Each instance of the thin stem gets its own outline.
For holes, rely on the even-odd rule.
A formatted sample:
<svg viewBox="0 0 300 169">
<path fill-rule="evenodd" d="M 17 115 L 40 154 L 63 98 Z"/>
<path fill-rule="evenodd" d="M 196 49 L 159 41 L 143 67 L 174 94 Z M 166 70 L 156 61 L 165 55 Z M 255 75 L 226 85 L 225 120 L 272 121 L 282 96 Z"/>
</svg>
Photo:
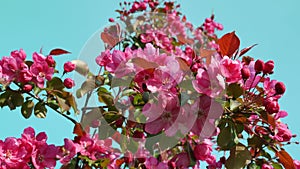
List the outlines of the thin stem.
<svg viewBox="0 0 300 169">
<path fill-rule="evenodd" d="M 86 98 L 85 103 L 82 109 L 82 114 L 81 118 L 80 123 L 82 123 L 85 115 L 86 114 L 86 110 L 88 109 L 86 109 L 90 98 L 92 94 L 92 92 L 91 91 L 87 93 L 87 97 Z"/>
<path fill-rule="evenodd" d="M 44 104 L 56 112 L 64 117 L 70 121 L 75 124 L 77 123 L 77 121 L 70 117 L 64 114 L 56 109 L 54 109 L 47 103 L 49 102 L 46 102 L 40 98 L 36 96 L 29 92 L 26 92 L 26 94 L 27 94 L 33 98 L 39 101 L 40 102 L 46 103 Z M 19 84 L 15 83 L 20 89 L 21 89 L 21 86 Z"/>
</svg>

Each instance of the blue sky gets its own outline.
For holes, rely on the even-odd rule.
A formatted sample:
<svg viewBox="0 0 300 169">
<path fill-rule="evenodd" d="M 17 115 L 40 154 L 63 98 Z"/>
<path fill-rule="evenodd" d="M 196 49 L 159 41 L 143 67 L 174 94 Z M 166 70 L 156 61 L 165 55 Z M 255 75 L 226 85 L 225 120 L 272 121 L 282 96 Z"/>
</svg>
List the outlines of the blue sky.
<svg viewBox="0 0 300 169">
<path fill-rule="evenodd" d="M 276 0 L 254 0 L 250 1 L 232 0 L 191 0 L 187 1 L 179 0 L 182 5 L 183 13 L 187 14 L 187 19 L 196 25 L 202 23 L 204 19 L 214 13 L 217 21 L 223 23 L 224 31 L 219 35 L 235 30 L 241 41 L 241 46 L 246 47 L 256 43 L 259 44 L 248 54 L 254 57 L 262 59 L 266 61 L 270 59 L 275 60 L 275 73 L 272 77 L 285 83 L 287 87 L 287 91 L 285 95 L 281 100 L 281 109 L 288 111 L 289 116 L 283 120 L 288 123 L 293 133 L 300 135 L 299 127 L 300 113 L 298 108 L 299 104 L 298 102 L 300 93 L 298 87 L 300 82 L 299 75 L 300 72 L 299 67 L 300 59 L 298 51 L 299 47 L 299 36 L 300 24 L 299 20 L 300 14 L 299 9 L 300 1 L 296 0 L 288 0 L 284 1 Z M 30 55 L 41 48 L 46 52 L 53 48 L 60 47 L 71 51 L 73 55 L 58 56 L 59 65 L 65 61 L 78 58 L 81 49 L 90 36 L 99 29 L 105 26 L 109 17 L 117 16 L 114 10 L 118 8 L 118 0 L 110 1 L 95 0 L 83 1 L 59 0 L 45 1 L 33 0 L 25 1 L 11 0 L 7 1 L 1 0 L 0 5 L 0 56 L 8 55 L 12 50 L 23 48 Z M 38 119 L 33 117 L 28 120 L 23 119 L 18 109 L 12 112 L 7 109 L 2 109 L 0 112 L 0 139 L 10 136 L 19 136 L 24 128 L 28 126 L 32 126 L 38 131 L 47 131 L 50 143 L 63 144 L 63 137 L 71 137 L 72 124 L 53 112 L 49 112 L 47 119 Z M 300 159 L 299 146 L 293 145 L 286 147 L 294 158 Z"/>
</svg>

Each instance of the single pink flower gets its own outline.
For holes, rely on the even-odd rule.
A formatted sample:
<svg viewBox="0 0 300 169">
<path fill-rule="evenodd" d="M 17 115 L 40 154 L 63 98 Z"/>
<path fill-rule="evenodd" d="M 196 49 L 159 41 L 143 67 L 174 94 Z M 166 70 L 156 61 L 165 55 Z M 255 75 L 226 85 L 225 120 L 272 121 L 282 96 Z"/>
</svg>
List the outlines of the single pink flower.
<svg viewBox="0 0 300 169">
<path fill-rule="evenodd" d="M 211 156 L 211 153 L 213 149 L 212 150 L 212 145 L 213 145 L 211 141 L 207 139 L 206 138 L 203 142 L 195 146 L 194 151 L 194 155 L 197 160 L 205 161 L 206 160 Z"/>
<path fill-rule="evenodd" d="M 110 52 L 110 50 L 105 50 L 103 53 L 102 51 L 100 55 L 96 57 L 96 62 L 99 66 L 103 66 L 106 67 L 112 60 L 112 56 Z"/>
<path fill-rule="evenodd" d="M 169 127 L 173 125 L 177 118 L 180 109 L 179 105 L 179 101 L 177 97 L 177 95 L 170 93 L 160 92 L 158 104 L 154 103 L 145 105 L 143 109 L 143 114 L 147 117 L 147 121 L 145 125 L 145 131 L 151 134 L 156 134 L 161 131 L 165 131 L 167 135 L 173 135 L 171 134 L 175 132 L 173 131 L 168 131 Z"/>
<path fill-rule="evenodd" d="M 30 153 L 31 152 L 27 152 L 25 147 L 21 146 L 22 145 L 20 141 L 18 139 L 11 137 L 9 137 L 4 140 L 4 142 L 0 140 L 0 167 L 9 169 L 12 168 L 17 168 L 25 166 L 29 162 L 28 153 Z M 29 167 L 25 167 L 23 168 L 27 168 Z"/>
<path fill-rule="evenodd" d="M 190 164 L 190 158 L 188 154 L 189 153 L 183 152 L 178 154 L 177 154 L 168 162 L 170 163 L 174 162 L 176 166 L 176 168 L 188 168 Z"/>
<path fill-rule="evenodd" d="M 226 79 L 226 82 L 230 83 L 234 83 L 238 82 L 242 79 L 241 72 L 242 67 L 241 63 L 237 60 L 232 60 L 227 56 L 225 56 L 220 62 L 220 70 L 222 74 Z"/>
<path fill-rule="evenodd" d="M 56 157 L 58 153 L 58 148 L 54 145 L 49 145 L 45 143 L 43 144 L 41 144 L 36 147 L 35 150 L 32 155 L 32 162 L 35 168 L 38 169 L 42 169 L 47 168 L 54 169 L 54 168 L 56 165 Z"/>
<path fill-rule="evenodd" d="M 275 131 L 275 136 L 271 136 L 275 139 L 280 142 L 286 142 L 290 141 L 291 137 L 292 139 L 292 134 L 290 130 L 289 130 L 287 125 L 281 122 L 277 122 L 276 125 L 276 127 L 274 131 Z"/>
<path fill-rule="evenodd" d="M 67 164 L 77 153 L 78 148 L 77 148 L 76 144 L 71 140 L 66 138 L 64 140 L 64 145 L 61 149 L 61 153 L 60 162 L 63 164 Z"/>
<path fill-rule="evenodd" d="M 44 86 L 45 80 L 51 80 L 54 73 L 54 68 L 49 66 L 46 61 L 42 62 L 35 62 L 31 65 L 30 70 L 33 76 L 33 80 L 39 88 L 43 88 Z"/>
</svg>

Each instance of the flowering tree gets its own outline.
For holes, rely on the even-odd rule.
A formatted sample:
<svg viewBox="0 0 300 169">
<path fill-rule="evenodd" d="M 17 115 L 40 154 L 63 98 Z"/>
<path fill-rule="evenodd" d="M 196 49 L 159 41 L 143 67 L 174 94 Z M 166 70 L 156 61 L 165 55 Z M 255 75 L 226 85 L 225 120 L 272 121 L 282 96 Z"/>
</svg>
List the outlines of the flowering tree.
<svg viewBox="0 0 300 169">
<path fill-rule="evenodd" d="M 214 169 L 225 167 L 229 169 L 249 168 L 276 169 L 284 168 L 291 169 L 300 169 L 300 162 L 294 159 L 284 150 L 284 146 L 291 143 L 291 139 L 295 137 L 280 119 L 287 116 L 287 112 L 281 110 L 278 101 L 286 91 L 284 83 L 270 79 L 275 63 L 271 60 L 266 62 L 244 55 L 256 45 L 240 49 L 240 41 L 235 32 L 227 33 L 220 38 L 215 34 L 215 30 L 222 30 L 223 26 L 215 21 L 214 15 L 206 19 L 202 25 L 194 27 L 179 10 L 180 6 L 172 2 L 160 3 L 154 0 L 139 1 L 120 3 L 121 9 L 116 11 L 121 15 L 116 19 L 110 18 L 110 26 L 106 27 L 98 36 L 103 41 L 105 48 L 95 59 L 98 70 L 90 70 L 88 64 L 82 60 L 67 61 L 64 65 L 62 74 L 60 74 L 53 58 L 57 55 L 70 54 L 64 49 L 55 49 L 46 54 L 34 51 L 31 61 L 22 49 L 11 52 L 10 56 L 3 57 L 0 62 L 0 80 L 1 86 L 0 107 L 8 107 L 12 110 L 20 109 L 24 118 L 30 118 L 32 113 L 39 118 L 45 118 L 49 109 L 73 123 L 76 136 L 72 139 L 65 138 L 62 146 L 47 144 L 47 136 L 44 132 L 36 134 L 32 127 L 26 128 L 20 138 L 9 137 L 0 142 L 0 167 L 6 169 L 54 168 L 59 160 L 62 169 L 75 168 L 148 168 L 200 168 L 200 164 L 205 163 L 207 168 Z M 73 79 L 63 77 L 74 70 L 84 78 L 75 94 L 68 90 L 76 86 Z M 81 114 L 81 120 L 77 121 L 72 118 L 72 114 Z M 84 99 L 84 103 L 79 110 L 79 99 Z"/>
</svg>

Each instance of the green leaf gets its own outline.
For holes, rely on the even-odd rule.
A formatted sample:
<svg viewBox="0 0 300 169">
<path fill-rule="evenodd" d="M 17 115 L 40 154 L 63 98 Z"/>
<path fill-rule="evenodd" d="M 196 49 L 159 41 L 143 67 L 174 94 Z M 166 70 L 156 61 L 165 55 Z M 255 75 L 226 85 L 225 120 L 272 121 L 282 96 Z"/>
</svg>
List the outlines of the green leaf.
<svg viewBox="0 0 300 169">
<path fill-rule="evenodd" d="M 7 92 L 5 92 L 1 94 L 0 97 L 0 105 L 2 109 L 4 106 L 7 106 L 7 98 L 9 97 L 9 93 Z"/>
<path fill-rule="evenodd" d="M 39 102 L 35 105 L 34 109 L 34 113 L 36 117 L 41 118 L 45 118 L 47 113 L 47 110 L 45 106 L 45 103 L 41 102 Z"/>
<path fill-rule="evenodd" d="M 273 168 L 276 169 L 283 169 L 283 167 L 278 163 L 272 163 Z"/>
<path fill-rule="evenodd" d="M 138 94 L 134 96 L 133 104 L 135 105 L 139 105 L 144 103 L 143 98 L 144 97 L 140 94 Z"/>
<path fill-rule="evenodd" d="M 254 163 L 252 163 L 248 165 L 247 168 L 248 169 L 260 169 L 260 167 Z"/>
<path fill-rule="evenodd" d="M 103 116 L 104 116 L 104 117 L 107 122 L 107 123 L 111 123 L 119 119 L 122 115 L 117 112 L 109 111 L 111 112 L 105 112 Z"/>
<path fill-rule="evenodd" d="M 235 146 L 239 141 L 239 140 L 236 133 L 235 128 L 233 124 L 227 123 L 227 126 L 222 129 L 221 130 L 218 136 L 217 141 L 218 147 L 219 145 L 222 150 L 228 150 Z"/>
<path fill-rule="evenodd" d="M 108 90 L 103 87 L 100 87 L 98 90 L 98 98 L 99 102 L 105 103 L 108 107 L 109 106 L 113 105 L 114 101 L 114 99 L 112 95 L 107 91 Z"/>
<path fill-rule="evenodd" d="M 111 86 L 112 88 L 117 87 L 121 87 L 119 86 L 126 87 L 130 86 L 130 85 L 132 81 L 132 78 L 127 77 L 119 78 L 114 77 L 113 79 L 112 77 Z"/>
<path fill-rule="evenodd" d="M 230 110 L 233 111 L 238 108 L 241 104 L 239 101 L 235 100 L 232 100 L 231 98 L 230 103 Z"/>
<path fill-rule="evenodd" d="M 255 148 L 261 148 L 263 144 L 262 138 L 261 140 L 258 136 L 254 135 L 253 137 L 249 138 L 248 139 L 248 145 Z"/>
<path fill-rule="evenodd" d="M 245 165 L 252 159 L 251 154 L 247 148 L 243 145 L 242 144 L 238 144 L 235 148 L 231 149 L 229 158 L 227 160 L 225 164 L 226 168 L 231 169 L 240 169 L 244 168 Z"/>
<path fill-rule="evenodd" d="M 7 106 L 12 110 L 16 109 L 16 107 L 21 107 L 24 102 L 24 98 L 22 94 L 23 93 L 21 93 L 17 91 L 10 90 L 6 90 L 6 92 L 2 93 L 0 96 L 0 106 L 2 107 Z"/>
<path fill-rule="evenodd" d="M 234 98 L 239 98 L 243 93 L 243 89 L 239 84 L 235 83 L 231 84 L 227 87 L 227 92 L 228 96 L 232 96 Z"/>
<path fill-rule="evenodd" d="M 24 118 L 28 119 L 32 114 L 32 113 L 34 106 L 34 102 L 31 100 L 29 100 L 27 101 L 23 104 L 21 108 L 21 112 Z"/>
<path fill-rule="evenodd" d="M 47 81 L 47 85 L 46 85 L 48 89 L 55 90 L 60 90 L 60 91 L 64 89 L 65 85 L 64 87 L 63 81 L 59 78 L 57 77 L 53 77 L 50 81 Z"/>
</svg>

